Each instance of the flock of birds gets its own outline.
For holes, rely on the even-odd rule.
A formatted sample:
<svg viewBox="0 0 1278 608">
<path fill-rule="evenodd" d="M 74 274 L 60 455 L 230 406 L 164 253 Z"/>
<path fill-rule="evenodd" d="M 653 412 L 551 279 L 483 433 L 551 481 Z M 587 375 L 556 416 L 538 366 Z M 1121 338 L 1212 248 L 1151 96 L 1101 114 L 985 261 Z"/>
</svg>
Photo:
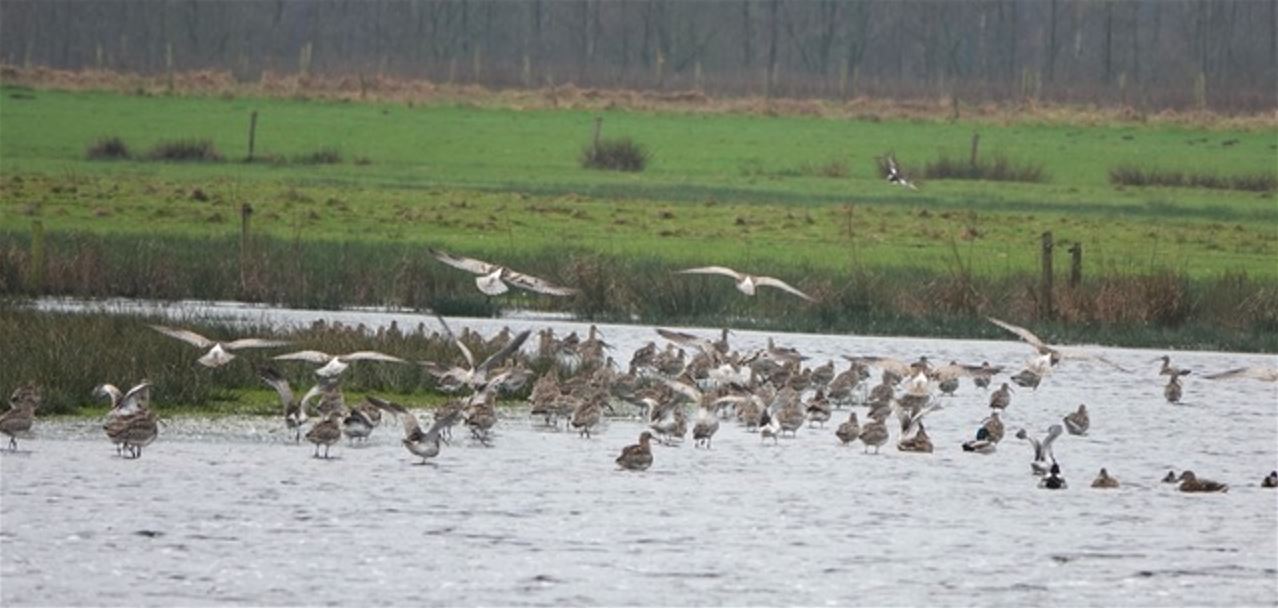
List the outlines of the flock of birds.
<svg viewBox="0 0 1278 608">
<path fill-rule="evenodd" d="M 860 440 L 866 453 L 879 450 L 895 436 L 898 451 L 931 453 L 935 448 L 926 428 L 926 417 L 942 408 L 941 397 L 954 394 L 963 378 L 988 391 L 1005 368 L 954 362 L 937 366 L 925 357 L 909 362 L 889 357 L 844 356 L 849 367 L 838 372 L 833 361 L 809 368 L 801 352 L 769 342 L 763 350 L 741 351 L 731 348 L 727 329 L 716 339 L 665 329 L 655 330 L 666 345 L 651 341 L 634 352 L 624 373 L 595 325 L 584 339 L 575 333 L 559 339 L 550 328 L 540 332 L 534 352 L 524 350 L 532 330 L 515 333 L 508 328 L 487 339 L 468 329 L 455 335 L 441 316 L 436 318 L 460 357 L 453 362 L 419 361 L 442 391 L 456 395 L 425 421 L 401 404 L 371 396 L 350 408 L 341 389 L 343 373 L 356 362 L 413 364 L 405 359 L 371 350 L 335 355 L 308 349 L 274 356 L 274 361 L 300 361 L 314 365 L 315 385 L 299 396 L 284 376 L 269 364 L 254 367 L 261 379 L 278 393 L 285 425 L 294 441 L 314 444 L 314 457 L 327 459 L 331 448 L 343 438 L 365 442 L 386 415 L 398 419 L 403 427 L 402 445 L 423 464 L 438 456 L 459 423 L 478 441 L 488 445 L 498 421 L 497 402 L 532 385 L 526 397 L 530 415 L 536 422 L 589 437 L 611 416 L 637 416 L 647 424 L 636 444 L 626 446 L 615 460 L 620 469 L 645 470 L 653 464 L 653 442 L 675 447 L 691 436 L 695 447 L 709 449 L 722 424 L 735 422 L 764 441 L 775 443 L 805 426 L 826 426 L 840 407 L 852 409 L 833 434 L 843 446 Z M 1063 360 L 1089 360 L 1123 369 L 1094 353 L 1048 344 L 1024 328 L 991 317 L 990 321 L 1024 339 L 1035 351 L 1022 368 L 989 393 L 989 415 L 962 448 L 966 453 L 993 454 L 1007 433 L 1000 414 L 1010 406 L 1015 386 L 1036 389 Z M 123 458 L 139 458 L 158 435 L 158 420 L 150 405 L 151 384 L 144 381 L 126 391 L 105 383 L 93 391 L 111 406 L 102 429 Z M 1038 436 L 1021 427 L 1013 436 L 1028 443 L 1034 456 L 1029 465 L 1044 489 L 1067 488 L 1052 446 L 1063 434 L 1086 435 L 1091 423 L 1086 405 L 1081 405 Z M 205 351 L 196 361 L 209 369 L 228 365 L 241 350 L 285 347 L 289 342 L 257 338 L 217 341 L 185 329 L 154 325 L 156 331 Z M 435 251 L 441 260 L 481 275 L 476 284 L 486 293 L 502 293 L 506 283 L 534 290 L 567 290 L 500 266 Z M 14 390 L 0 426 L 16 452 L 18 438 L 29 436 L 41 394 L 33 383 Z M 1223 492 L 1228 486 L 1185 471 L 1164 477 L 1185 492 Z M 710 267 L 685 272 L 732 274 L 743 293 L 764 285 L 797 292 L 779 280 Z M 1236 368 L 1207 376 L 1210 381 L 1247 378 L 1278 383 L 1278 368 Z M 1183 378 L 1192 371 L 1175 367 L 1165 355 L 1159 374 L 1168 378 L 1164 396 L 1173 404 L 1181 399 Z M 1119 481 L 1102 468 L 1091 485 L 1097 488 L 1119 487 Z M 1263 487 L 1278 487 L 1278 470 L 1263 478 Z M 481 361 L 472 353 L 482 350 L 493 353 Z M 879 371 L 879 382 L 873 385 L 871 369 Z M 854 407 L 867 407 L 862 420 Z"/>
</svg>

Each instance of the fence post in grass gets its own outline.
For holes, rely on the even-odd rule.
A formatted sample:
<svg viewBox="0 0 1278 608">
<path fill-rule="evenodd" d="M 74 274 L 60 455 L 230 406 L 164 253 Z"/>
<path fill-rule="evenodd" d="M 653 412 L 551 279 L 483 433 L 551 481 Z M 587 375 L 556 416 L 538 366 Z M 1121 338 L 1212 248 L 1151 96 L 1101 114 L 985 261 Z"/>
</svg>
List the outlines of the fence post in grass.
<svg viewBox="0 0 1278 608">
<path fill-rule="evenodd" d="M 36 220 L 32 222 L 30 265 L 28 276 L 28 288 L 31 293 L 39 295 L 43 289 L 43 280 L 45 265 L 45 245 L 43 224 L 41 220 Z"/>
<path fill-rule="evenodd" d="M 258 113 L 255 109 L 251 114 L 250 119 L 250 125 L 248 137 L 248 150 L 246 160 L 248 162 L 252 162 L 254 158 L 255 140 L 255 132 L 257 123 Z"/>
<path fill-rule="evenodd" d="M 1042 271 L 1040 305 L 1040 319 L 1049 320 L 1053 317 L 1053 270 L 1052 263 L 1053 239 L 1051 231 L 1047 231 L 1042 234 L 1041 254 L 1042 260 Z"/>
<path fill-rule="evenodd" d="M 173 48 L 171 42 L 166 42 L 165 53 L 166 74 L 167 86 L 167 93 L 172 94 L 174 90 L 174 67 Z"/>
<path fill-rule="evenodd" d="M 1082 248 L 1081 243 L 1074 243 L 1069 249 L 1071 256 L 1071 267 L 1069 283 L 1069 287 L 1072 289 L 1076 288 L 1081 282 L 1082 268 Z"/>
<path fill-rule="evenodd" d="M 599 149 L 603 119 L 603 116 L 596 116 L 594 122 L 594 126 L 591 153 L 591 161 L 597 161 L 598 159 Z"/>
<path fill-rule="evenodd" d="M 240 265 L 240 293 L 242 298 L 247 295 L 248 275 L 248 266 L 250 262 L 250 257 L 251 217 L 253 209 L 250 203 L 246 202 L 241 205 Z"/>
<path fill-rule="evenodd" d="M 975 131 L 972 136 L 971 143 L 969 163 L 971 168 L 975 169 L 978 163 L 979 145 L 980 135 Z"/>
</svg>

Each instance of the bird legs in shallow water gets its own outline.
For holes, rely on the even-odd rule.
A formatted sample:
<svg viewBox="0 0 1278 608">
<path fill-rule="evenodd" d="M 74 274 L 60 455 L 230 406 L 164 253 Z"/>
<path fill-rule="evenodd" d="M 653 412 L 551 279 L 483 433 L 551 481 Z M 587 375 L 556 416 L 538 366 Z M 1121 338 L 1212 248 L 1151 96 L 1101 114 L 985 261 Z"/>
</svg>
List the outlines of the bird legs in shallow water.
<svg viewBox="0 0 1278 608">
<path fill-rule="evenodd" d="M 312 458 L 330 459 L 329 452 L 329 445 L 324 445 L 324 454 L 321 458 L 319 451 L 320 444 L 317 443 L 315 446 L 315 451 Z"/>
<path fill-rule="evenodd" d="M 11 435 L 9 444 L 9 448 L 11 452 L 17 452 L 17 442 L 16 437 L 12 436 Z"/>
</svg>

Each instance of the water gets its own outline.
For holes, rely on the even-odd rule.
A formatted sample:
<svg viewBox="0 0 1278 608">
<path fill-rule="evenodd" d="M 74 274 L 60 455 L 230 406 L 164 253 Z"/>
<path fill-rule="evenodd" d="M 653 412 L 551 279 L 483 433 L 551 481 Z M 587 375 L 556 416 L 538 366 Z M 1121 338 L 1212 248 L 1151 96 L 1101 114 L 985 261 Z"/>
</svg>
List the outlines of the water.
<svg viewBox="0 0 1278 608">
<path fill-rule="evenodd" d="M 1273 356 L 1174 352 L 1174 363 L 1200 371 L 1187 380 L 1184 405 L 1165 404 L 1152 350 L 1099 349 L 1134 374 L 1068 361 L 1036 391 L 1017 391 L 1006 414 L 1009 436 L 992 456 L 965 454 L 959 448 L 987 414 L 987 394 L 967 384 L 928 420 L 936 454 L 904 454 L 890 448 L 877 456 L 838 446 L 831 429 L 806 429 L 775 447 L 729 423 L 722 427 L 711 450 L 656 446 L 654 466 L 643 474 L 617 471 L 612 459 L 643 430 L 636 420 L 614 420 L 592 440 L 542 429 L 518 409 L 505 412 L 492 448 L 458 437 L 431 466 L 413 466 L 394 423 L 382 425 L 366 447 L 335 447 L 333 461 L 312 460 L 310 446 L 291 446 L 278 419 L 173 420 L 137 462 L 118 459 L 93 420 L 43 421 L 20 453 L 0 455 L 0 598 L 3 604 L 422 604 L 426 605 L 951 604 L 1165 604 L 1272 605 L 1278 603 L 1278 493 L 1257 487 L 1264 474 L 1278 466 L 1278 397 L 1274 386 L 1250 381 L 1215 383 L 1197 377 L 1203 372 L 1275 362 Z M 780 343 L 797 347 L 820 362 L 846 352 L 1018 365 L 1030 350 L 1021 343 L 774 334 Z M 1088 437 L 1063 436 L 1055 449 L 1071 488 L 1061 492 L 1039 490 L 1029 470 L 1030 448 L 1010 436 L 1021 425 L 1038 434 L 1080 403 L 1088 403 L 1093 425 Z M 1227 495 L 1186 495 L 1158 481 L 1168 469 L 1187 469 L 1232 485 Z M 655 336 L 647 326 L 602 326 L 621 358 Z M 564 320 L 448 320 L 486 332 L 501 326 L 584 330 Z M 311 312 L 251 310 L 252 322 L 307 322 Z M 1087 487 L 1101 465 L 1122 481 L 1122 489 L 1103 491 Z M 342 321 L 375 326 L 395 315 L 364 311 Z M 740 331 L 732 339 L 739 349 L 761 345 L 766 334 Z M 223 304 L 227 318 L 242 318 L 245 309 Z M 432 321 L 404 313 L 400 326 Z"/>
</svg>

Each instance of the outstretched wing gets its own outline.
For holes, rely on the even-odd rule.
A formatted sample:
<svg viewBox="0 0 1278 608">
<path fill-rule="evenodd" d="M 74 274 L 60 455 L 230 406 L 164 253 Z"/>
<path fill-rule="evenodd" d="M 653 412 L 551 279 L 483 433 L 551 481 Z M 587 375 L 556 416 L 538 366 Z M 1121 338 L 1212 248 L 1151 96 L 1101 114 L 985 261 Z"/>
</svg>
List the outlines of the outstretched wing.
<svg viewBox="0 0 1278 608">
<path fill-rule="evenodd" d="M 703 393 L 696 388 L 680 381 L 668 380 L 664 380 L 665 384 L 674 391 L 688 398 L 695 404 L 700 403 Z"/>
<path fill-rule="evenodd" d="M 905 378 L 911 376 L 912 369 L 910 365 L 897 359 L 890 357 L 868 356 L 853 356 L 843 355 L 843 358 L 854 363 L 860 363 L 877 368 L 881 370 L 890 372 L 900 377 Z"/>
<path fill-rule="evenodd" d="M 715 274 L 728 276 L 740 282 L 745 276 L 732 269 L 720 266 L 708 266 L 706 267 L 698 267 L 675 271 L 681 274 Z"/>
<path fill-rule="evenodd" d="M 406 437 L 411 437 L 420 432 L 420 427 L 416 416 L 412 414 L 405 408 L 401 405 L 369 395 L 366 399 L 376 407 L 400 418 L 403 425 Z"/>
<path fill-rule="evenodd" d="M 260 367 L 257 371 L 260 378 L 277 392 L 283 406 L 287 410 L 293 402 L 294 395 L 288 382 L 277 370 L 269 367 Z"/>
<path fill-rule="evenodd" d="M 1208 380 L 1219 380 L 1248 378 L 1270 382 L 1278 382 L 1278 368 L 1247 367 L 1230 370 L 1205 376 Z"/>
<path fill-rule="evenodd" d="M 708 354 L 713 351 L 717 352 L 712 341 L 692 334 L 657 328 L 656 331 L 660 336 L 671 342 L 687 347 L 696 348 Z"/>
<path fill-rule="evenodd" d="M 1051 447 L 1055 440 L 1062 434 L 1063 430 L 1062 426 L 1058 424 L 1054 424 L 1049 428 L 1046 436 L 1041 443 L 1041 448 L 1047 457 L 1054 461 L 1054 454 Z"/>
<path fill-rule="evenodd" d="M 1034 334 L 1025 328 L 1008 323 L 992 317 L 986 318 L 992 323 L 1009 331 L 1015 334 L 1041 352 L 1043 351 L 1050 350 L 1044 342 Z"/>
<path fill-rule="evenodd" d="M 467 271 L 475 274 L 486 275 L 498 270 L 498 266 L 480 260 L 452 254 L 444 251 L 431 248 L 428 250 L 433 257 L 439 261 L 455 268 Z"/>
<path fill-rule="evenodd" d="M 138 409 L 145 407 L 149 399 L 149 391 L 152 386 L 150 382 L 144 381 L 139 384 L 131 388 L 125 395 L 121 401 L 119 409 L 124 412 L 132 412 Z"/>
<path fill-rule="evenodd" d="M 530 335 L 531 330 L 524 330 L 510 340 L 499 350 L 490 356 L 479 365 L 475 371 L 485 371 L 518 351 Z"/>
<path fill-rule="evenodd" d="M 762 276 L 757 276 L 755 279 L 755 285 L 775 287 L 809 301 L 815 301 L 815 299 L 803 292 L 783 281 L 774 277 Z"/>
<path fill-rule="evenodd" d="M 245 338 L 222 344 L 226 350 L 233 350 L 249 348 L 271 348 L 290 345 L 290 342 L 281 340 L 272 340 L 253 338 Z"/>
<path fill-rule="evenodd" d="M 374 351 L 358 351 L 341 356 L 341 358 L 347 361 L 369 360 L 386 362 L 407 363 L 404 359 L 397 357 Z"/>
<path fill-rule="evenodd" d="M 323 364 L 329 362 L 332 358 L 332 356 L 322 352 L 313 350 L 305 350 L 276 356 L 272 359 L 279 360 L 296 360 L 305 361 L 318 364 Z"/>
<path fill-rule="evenodd" d="M 160 325 L 150 325 L 151 328 L 165 335 L 182 341 L 200 348 L 208 348 L 213 346 L 215 342 L 197 333 L 188 330 Z"/>
<path fill-rule="evenodd" d="M 526 290 L 553 296 L 570 296 L 578 293 L 577 289 L 559 286 L 534 276 L 509 270 L 503 274 L 503 279 L 515 286 Z"/>
</svg>

